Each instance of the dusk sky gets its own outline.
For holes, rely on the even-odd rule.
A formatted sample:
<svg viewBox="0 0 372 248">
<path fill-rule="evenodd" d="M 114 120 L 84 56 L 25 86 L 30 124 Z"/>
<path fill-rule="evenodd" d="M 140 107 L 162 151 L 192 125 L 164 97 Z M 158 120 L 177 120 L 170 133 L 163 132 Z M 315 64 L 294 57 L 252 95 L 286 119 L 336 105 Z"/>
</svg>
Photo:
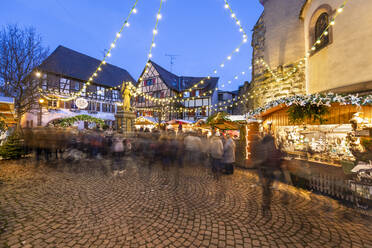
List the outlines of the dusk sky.
<svg viewBox="0 0 372 248">
<path fill-rule="evenodd" d="M 162 19 L 159 25 L 159 33 L 156 37 L 152 60 L 170 70 L 170 59 L 164 54 L 171 54 L 180 55 L 176 58 L 173 72 L 179 75 L 190 76 L 205 76 L 212 74 L 213 68 L 219 68 L 220 85 L 225 84 L 225 90 L 234 90 L 245 81 L 251 79 L 250 65 L 252 52 L 251 43 L 251 30 L 262 12 L 263 8 L 258 0 L 231 0 L 230 4 L 241 22 L 248 35 L 248 41 L 226 66 L 222 70 L 219 66 L 229 53 L 233 51 L 241 42 L 242 36 L 237 26 L 224 6 L 224 0 L 165 0 L 162 11 Z M 49 47 L 51 53 L 59 44 L 77 51 L 99 59 L 103 58 L 103 53 L 114 39 L 135 0 L 108 0 L 104 1 L 80 0 L 13 0 L 3 2 L 0 11 L 0 25 L 13 24 L 32 26 L 42 35 L 45 46 Z M 129 18 L 130 27 L 125 29 L 108 62 L 128 70 L 131 75 L 137 79 L 144 67 L 151 42 L 153 29 L 156 19 L 156 13 L 159 7 L 159 0 L 139 0 L 137 7 L 138 13 Z M 228 80 L 234 80 L 231 85 L 226 84 Z M 239 81 L 233 78 L 239 73 Z M 247 72 L 245 76 L 240 75 L 242 71 Z"/>
</svg>

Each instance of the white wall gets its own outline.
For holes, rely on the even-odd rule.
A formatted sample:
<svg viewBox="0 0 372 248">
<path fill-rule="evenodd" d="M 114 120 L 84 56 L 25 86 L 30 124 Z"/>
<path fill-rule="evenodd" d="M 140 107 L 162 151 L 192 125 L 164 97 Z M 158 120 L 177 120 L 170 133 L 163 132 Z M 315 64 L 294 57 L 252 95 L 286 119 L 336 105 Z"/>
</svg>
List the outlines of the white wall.
<svg viewBox="0 0 372 248">
<path fill-rule="evenodd" d="M 345 7 L 343 12 L 336 18 L 336 23 L 333 27 L 333 42 L 329 45 L 310 57 L 307 67 L 307 93 L 314 93 L 349 85 L 365 82 L 372 81 L 372 0 L 354 0 L 348 2 Z M 309 29 L 312 15 L 321 5 L 326 4 L 330 5 L 334 12 L 344 1 L 342 0 L 313 0 L 304 11 L 304 33 L 307 50 L 312 45 L 309 39 Z"/>
<path fill-rule="evenodd" d="M 266 31 L 265 38 L 265 61 L 269 64 L 271 68 L 275 68 L 281 65 L 292 63 L 304 56 L 305 52 L 303 30 L 303 23 L 298 17 L 305 0 L 266 0 L 264 6 L 264 23 Z"/>
</svg>

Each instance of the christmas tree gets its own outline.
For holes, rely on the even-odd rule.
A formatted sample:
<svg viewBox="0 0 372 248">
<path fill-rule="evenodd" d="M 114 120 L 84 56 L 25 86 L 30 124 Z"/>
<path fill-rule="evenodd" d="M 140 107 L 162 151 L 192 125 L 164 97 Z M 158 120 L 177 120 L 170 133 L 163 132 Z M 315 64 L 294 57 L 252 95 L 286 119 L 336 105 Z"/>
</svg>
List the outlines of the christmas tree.
<svg viewBox="0 0 372 248">
<path fill-rule="evenodd" d="M 6 142 L 1 146 L 0 147 L 0 157 L 2 157 L 4 159 L 18 159 L 25 155 L 25 151 L 22 144 L 20 137 L 18 134 L 15 133 L 13 134 L 7 138 Z"/>
</svg>

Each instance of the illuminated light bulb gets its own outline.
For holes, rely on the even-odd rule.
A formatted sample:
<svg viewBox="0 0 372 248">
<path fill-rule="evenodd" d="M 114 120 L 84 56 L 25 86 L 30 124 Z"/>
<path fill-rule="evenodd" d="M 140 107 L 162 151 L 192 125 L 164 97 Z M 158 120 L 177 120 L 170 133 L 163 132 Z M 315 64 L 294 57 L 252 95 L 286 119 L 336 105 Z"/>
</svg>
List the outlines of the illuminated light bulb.
<svg viewBox="0 0 372 248">
<path fill-rule="evenodd" d="M 129 22 L 126 22 L 125 26 L 128 27 L 130 26 Z"/>
<path fill-rule="evenodd" d="M 231 14 L 232 19 L 233 18 L 237 17 L 236 16 L 235 13 Z"/>
<path fill-rule="evenodd" d="M 238 79 L 238 76 L 235 76 L 235 79 Z"/>
<path fill-rule="evenodd" d="M 230 84 L 233 82 L 230 80 L 227 82 Z"/>
<path fill-rule="evenodd" d="M 245 75 L 245 72 L 243 70 L 242 75 Z"/>
<path fill-rule="evenodd" d="M 227 9 L 230 7 L 228 6 L 230 5 L 226 4 L 223 6 Z"/>
<path fill-rule="evenodd" d="M 209 76 L 206 78 L 210 79 L 212 77 Z"/>
<path fill-rule="evenodd" d="M 122 34 L 118 33 L 116 35 L 118 38 L 122 36 L 120 35 Z"/>
<path fill-rule="evenodd" d="M 40 78 L 41 77 L 41 73 L 39 72 L 37 72 L 35 73 L 36 77 Z"/>
<path fill-rule="evenodd" d="M 156 47 L 156 44 L 154 43 L 153 42 L 152 47 Z"/>
<path fill-rule="evenodd" d="M 339 13 L 343 12 L 343 7 L 339 7 L 341 8 L 338 8 L 337 12 Z"/>
<path fill-rule="evenodd" d="M 249 69 L 252 70 L 252 66 L 250 66 Z"/>
<path fill-rule="evenodd" d="M 316 49 L 316 47 L 314 46 L 310 49 L 313 51 L 317 50 Z"/>
<path fill-rule="evenodd" d="M 203 79 L 202 81 L 200 81 L 201 84 L 205 84 L 204 83 Z"/>
<path fill-rule="evenodd" d="M 237 21 L 236 24 L 239 25 L 240 25 L 240 21 Z"/>
<path fill-rule="evenodd" d="M 231 56 L 228 56 L 227 59 L 230 60 L 231 60 Z"/>
<path fill-rule="evenodd" d="M 241 28 L 238 30 L 241 32 L 243 32 L 243 29 Z"/>
<path fill-rule="evenodd" d="M 112 42 L 111 47 L 114 48 L 115 46 L 114 42 L 113 44 Z"/>
<path fill-rule="evenodd" d="M 152 58 L 152 54 L 151 53 L 147 56 L 150 58 Z"/>
<path fill-rule="evenodd" d="M 159 20 L 162 19 L 162 15 L 159 13 L 157 16 L 158 21 Z"/>
<path fill-rule="evenodd" d="M 317 40 L 316 43 L 316 44 L 320 44 L 321 42 L 321 40 Z"/>
<path fill-rule="evenodd" d="M 106 61 L 102 61 L 102 64 L 106 64 Z"/>
<path fill-rule="evenodd" d="M 333 19 L 330 23 L 330 25 L 333 25 L 331 26 L 335 25 L 335 21 Z"/>
<path fill-rule="evenodd" d="M 241 49 L 237 48 L 236 47 L 235 52 L 239 52 L 240 50 Z"/>
<path fill-rule="evenodd" d="M 97 73 L 95 73 L 92 75 L 96 77 L 97 75 Z"/>
<path fill-rule="evenodd" d="M 101 67 L 98 67 L 98 71 L 101 71 L 102 70 Z"/>
<path fill-rule="evenodd" d="M 137 9 L 135 7 L 133 10 L 133 13 L 137 14 L 135 13 L 137 13 Z"/>
<path fill-rule="evenodd" d="M 243 42 L 246 43 L 247 41 L 247 39 L 244 39 Z"/>
<path fill-rule="evenodd" d="M 222 87 L 225 87 L 224 83 L 223 85 L 222 83 Z"/>
<path fill-rule="evenodd" d="M 154 35 L 158 34 L 158 33 L 157 29 L 154 29 L 153 32 Z"/>
<path fill-rule="evenodd" d="M 324 34 L 326 36 L 329 34 L 328 31 L 325 31 Z"/>
<path fill-rule="evenodd" d="M 224 64 L 219 65 L 222 67 L 224 67 Z"/>
<path fill-rule="evenodd" d="M 107 56 L 110 57 L 111 57 L 111 53 L 108 53 Z"/>
</svg>

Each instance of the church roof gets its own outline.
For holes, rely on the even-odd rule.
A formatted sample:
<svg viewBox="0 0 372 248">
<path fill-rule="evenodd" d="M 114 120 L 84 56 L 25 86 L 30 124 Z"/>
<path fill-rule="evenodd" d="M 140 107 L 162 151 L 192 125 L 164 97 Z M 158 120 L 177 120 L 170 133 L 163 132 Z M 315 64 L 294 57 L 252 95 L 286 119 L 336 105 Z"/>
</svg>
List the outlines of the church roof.
<svg viewBox="0 0 372 248">
<path fill-rule="evenodd" d="M 65 47 L 60 45 L 48 56 L 38 68 L 38 69 L 42 71 L 61 75 L 83 81 L 87 81 L 95 71 L 99 65 L 101 61 L 97 59 Z M 126 70 L 113 65 L 107 63 L 102 66 L 102 71 L 98 73 L 98 77 L 94 78 L 94 83 L 110 87 L 114 87 L 121 84 L 124 81 L 130 81 L 135 84 L 135 81 L 131 75 Z"/>
<path fill-rule="evenodd" d="M 156 63 L 150 60 L 149 62 L 150 62 L 159 74 L 160 77 L 167 86 L 168 87 L 178 92 L 184 91 L 190 88 L 203 79 L 205 83 L 203 85 L 199 85 L 198 88 L 207 91 L 214 90 L 216 87 L 218 83 L 219 78 L 217 77 L 211 77 L 210 79 L 206 79 L 206 77 L 198 77 L 182 76 L 178 76 L 168 71 Z"/>
</svg>

